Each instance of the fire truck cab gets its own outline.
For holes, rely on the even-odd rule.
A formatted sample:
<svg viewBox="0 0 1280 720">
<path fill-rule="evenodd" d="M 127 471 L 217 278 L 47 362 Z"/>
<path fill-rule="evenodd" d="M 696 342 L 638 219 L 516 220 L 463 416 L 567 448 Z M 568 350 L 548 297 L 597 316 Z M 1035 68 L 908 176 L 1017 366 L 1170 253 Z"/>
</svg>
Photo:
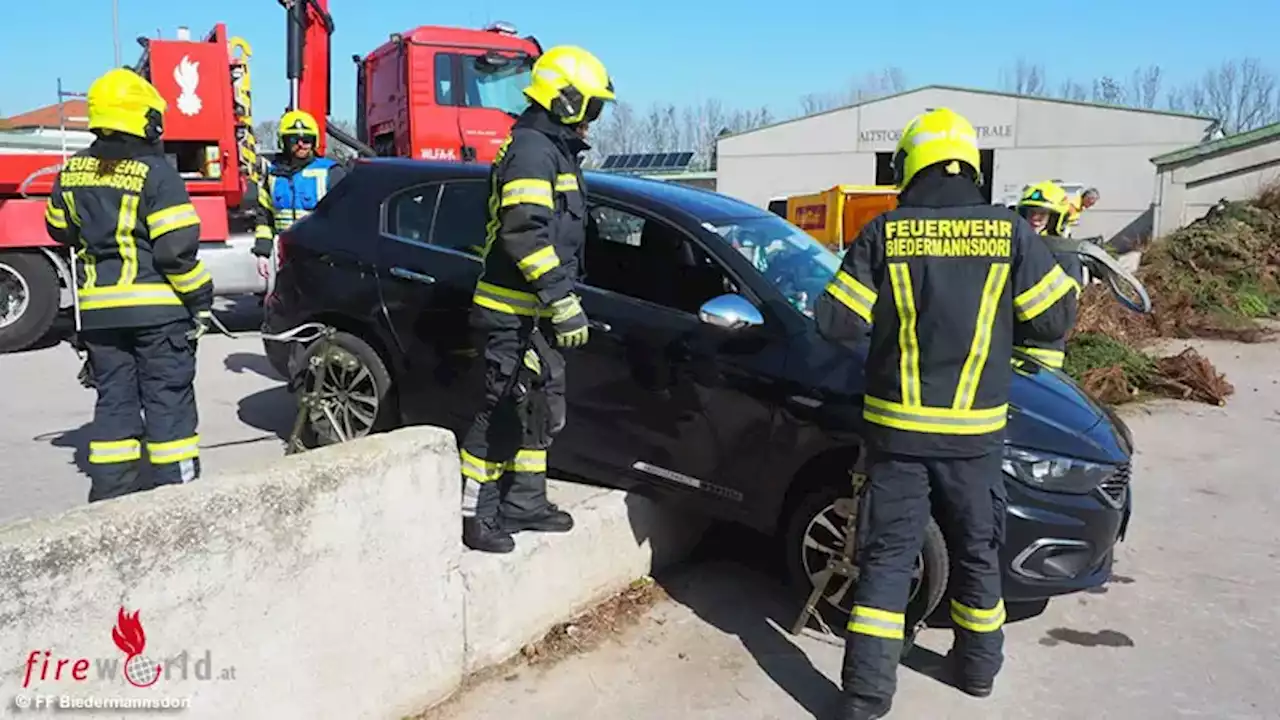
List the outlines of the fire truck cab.
<svg viewBox="0 0 1280 720">
<path fill-rule="evenodd" d="M 519 37 L 514 27 L 498 22 L 480 30 L 424 26 L 409 32 L 393 34 L 390 40 L 363 58 L 353 58 L 358 64 L 356 133 L 380 156 L 490 163 L 508 134 L 512 121 L 528 104 L 522 90 L 529 84 L 533 61 L 543 52 L 535 37 Z"/>
</svg>

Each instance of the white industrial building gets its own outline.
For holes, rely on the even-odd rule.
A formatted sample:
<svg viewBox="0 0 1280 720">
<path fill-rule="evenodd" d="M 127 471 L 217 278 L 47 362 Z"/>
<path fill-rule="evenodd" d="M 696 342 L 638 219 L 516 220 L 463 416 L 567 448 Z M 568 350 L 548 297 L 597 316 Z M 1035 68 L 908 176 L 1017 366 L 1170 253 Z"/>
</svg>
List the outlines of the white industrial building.
<svg viewBox="0 0 1280 720">
<path fill-rule="evenodd" d="M 1215 125 L 1214 119 L 1193 115 L 933 85 L 724 137 L 717 144 L 716 190 L 763 207 L 773 198 L 815 192 L 840 184 L 892 184 L 890 161 L 901 130 L 913 116 L 930 108 L 949 107 L 966 116 L 978 131 L 987 194 L 992 202 L 1013 203 L 1024 184 L 1049 179 L 1097 187 L 1101 202 L 1083 214 L 1075 237 L 1136 238 L 1150 234 L 1153 228 L 1153 196 L 1157 172 L 1151 158 L 1202 142 Z"/>
<path fill-rule="evenodd" d="M 1157 171 L 1157 178 L 1154 215 L 1156 234 L 1162 235 L 1202 217 L 1210 208 L 1223 199 L 1237 201 L 1251 197 L 1270 184 L 1280 182 L 1280 122 L 1251 131 L 1230 136 L 1152 158 Z"/>
</svg>

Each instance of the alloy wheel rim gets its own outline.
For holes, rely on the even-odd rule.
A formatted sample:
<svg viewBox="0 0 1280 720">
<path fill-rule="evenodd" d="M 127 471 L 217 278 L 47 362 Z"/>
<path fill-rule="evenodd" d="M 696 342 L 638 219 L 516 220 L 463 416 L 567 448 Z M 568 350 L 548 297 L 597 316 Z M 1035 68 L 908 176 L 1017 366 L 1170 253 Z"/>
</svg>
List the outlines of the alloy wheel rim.
<svg viewBox="0 0 1280 720">
<path fill-rule="evenodd" d="M 308 389 L 313 392 L 319 382 L 322 369 L 327 380 L 326 386 L 319 396 L 320 407 L 311 410 L 308 419 L 315 432 L 327 443 L 338 442 L 342 436 L 349 440 L 367 436 L 374 426 L 380 406 L 376 384 L 372 372 L 357 356 L 342 348 L 331 348 L 322 362 L 309 368 Z M 341 432 L 336 432 L 333 426 L 335 422 Z"/>
<path fill-rule="evenodd" d="M 26 312 L 30 303 L 30 289 L 25 279 L 17 271 L 7 264 L 0 262 L 0 330 L 17 322 Z"/>
<path fill-rule="evenodd" d="M 801 555 L 804 570 L 809 579 L 810 587 L 816 586 L 819 576 L 826 566 L 828 559 L 841 555 L 844 541 L 843 529 L 848 521 L 849 512 L 843 507 L 846 503 L 852 505 L 851 501 L 830 503 L 809 521 L 804 533 Z M 856 584 L 856 577 L 850 578 L 832 575 L 822 596 L 824 601 L 845 615 L 853 610 L 853 589 Z M 917 557 L 912 576 L 907 602 L 913 601 L 923 585 L 924 560 L 922 552 Z"/>
</svg>

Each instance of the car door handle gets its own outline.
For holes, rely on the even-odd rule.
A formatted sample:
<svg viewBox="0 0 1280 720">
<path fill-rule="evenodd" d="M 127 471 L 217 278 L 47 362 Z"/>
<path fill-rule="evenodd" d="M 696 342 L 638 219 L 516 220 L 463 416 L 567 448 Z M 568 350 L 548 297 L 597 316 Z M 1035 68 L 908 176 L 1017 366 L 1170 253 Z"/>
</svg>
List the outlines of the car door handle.
<svg viewBox="0 0 1280 720">
<path fill-rule="evenodd" d="M 604 322 L 593 320 L 589 320 L 589 327 L 598 331 L 607 333 L 612 331 L 612 327 L 610 324 Z"/>
<path fill-rule="evenodd" d="M 393 267 L 390 272 L 393 276 L 423 284 L 432 284 L 436 282 L 435 278 L 431 276 L 406 269 L 398 267 Z"/>
</svg>

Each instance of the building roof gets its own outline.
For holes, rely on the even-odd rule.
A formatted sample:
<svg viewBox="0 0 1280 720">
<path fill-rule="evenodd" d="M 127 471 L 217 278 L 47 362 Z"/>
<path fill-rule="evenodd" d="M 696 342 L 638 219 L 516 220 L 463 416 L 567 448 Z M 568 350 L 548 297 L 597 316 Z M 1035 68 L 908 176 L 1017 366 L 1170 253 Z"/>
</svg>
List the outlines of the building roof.
<svg viewBox="0 0 1280 720">
<path fill-rule="evenodd" d="M 1280 121 L 1247 132 L 1226 136 L 1213 141 L 1205 142 L 1151 158 L 1151 162 L 1158 166 L 1163 166 L 1179 163 L 1213 154 L 1229 151 L 1259 143 L 1280 139 Z"/>
<path fill-rule="evenodd" d="M 804 120 L 813 117 L 847 110 L 928 90 L 942 90 L 1017 99 L 1022 99 L 1112 110 L 1117 110 L 1208 121 L 1216 121 L 1217 118 L 1169 110 L 1160 110 L 1088 101 L 1082 101 L 1046 96 L 1029 95 L 977 88 L 937 84 L 930 84 L 899 92 L 870 98 L 846 105 L 765 125 L 751 129 L 720 136 L 718 140 Z"/>
<path fill-rule="evenodd" d="M 59 104 L 56 103 L 4 119 L 0 123 L 5 123 L 9 129 L 33 128 L 47 128 L 56 129 L 60 127 Z M 87 130 L 87 102 L 79 98 L 63 102 L 65 119 L 67 129 Z"/>
</svg>

